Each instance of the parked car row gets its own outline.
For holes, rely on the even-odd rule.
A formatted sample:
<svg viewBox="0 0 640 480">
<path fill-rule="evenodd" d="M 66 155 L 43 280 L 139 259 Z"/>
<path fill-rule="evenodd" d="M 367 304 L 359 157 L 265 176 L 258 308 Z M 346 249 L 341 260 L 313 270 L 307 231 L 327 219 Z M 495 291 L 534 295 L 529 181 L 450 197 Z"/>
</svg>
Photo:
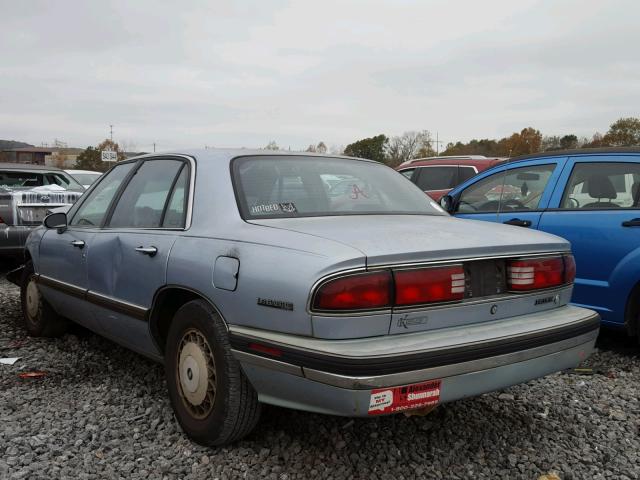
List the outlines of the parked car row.
<svg viewBox="0 0 640 480">
<path fill-rule="evenodd" d="M 591 354 L 601 321 L 598 312 L 570 304 L 576 268 L 568 241 L 543 232 L 454 218 L 403 176 L 376 162 L 342 157 L 249 150 L 206 150 L 147 155 L 118 163 L 66 212 L 52 213 L 27 239 L 26 264 L 8 275 L 20 287 L 25 326 L 32 335 L 63 334 L 70 319 L 144 355 L 164 363 L 170 400 L 180 425 L 194 440 L 207 445 L 225 444 L 243 437 L 257 424 L 261 402 L 327 414 L 359 417 L 429 409 L 441 403 L 499 389 L 577 365 Z M 527 175 L 528 183 L 542 182 Z"/>
<path fill-rule="evenodd" d="M 25 164 L 0 163 L 0 256 L 22 257 L 25 244 L 30 232 L 41 224 L 48 212 L 59 207 L 69 207 L 78 199 L 93 180 L 100 176 L 101 172 L 96 172 L 73 170 L 66 171 L 53 167 Z M 82 172 L 80 177 L 76 178 L 77 172 Z"/>
</svg>

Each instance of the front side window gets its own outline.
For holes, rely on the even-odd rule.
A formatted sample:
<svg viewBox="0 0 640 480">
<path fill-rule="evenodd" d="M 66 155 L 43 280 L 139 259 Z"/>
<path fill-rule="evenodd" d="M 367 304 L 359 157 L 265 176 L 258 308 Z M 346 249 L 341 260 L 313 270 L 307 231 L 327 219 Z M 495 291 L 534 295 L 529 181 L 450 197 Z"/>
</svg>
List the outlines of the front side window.
<svg viewBox="0 0 640 480">
<path fill-rule="evenodd" d="M 70 222 L 71 226 L 100 226 L 102 223 L 113 199 L 123 181 L 135 165 L 135 163 L 126 163 L 115 167 L 107 174 L 82 203 Z"/>
<path fill-rule="evenodd" d="M 390 168 L 378 163 L 351 159 L 299 157 L 293 156 L 240 157 L 233 161 L 233 177 L 240 209 L 244 218 L 254 219 L 267 218 L 376 214 L 398 214 L 447 215 L 433 201 Z"/>
<path fill-rule="evenodd" d="M 458 183 L 458 166 L 434 166 L 432 167 L 424 167 L 418 168 L 418 175 L 416 181 L 417 186 L 424 191 L 438 190 L 453 189 Z"/>
<path fill-rule="evenodd" d="M 134 174 L 116 205 L 108 225 L 113 228 L 159 228 L 162 224 L 165 206 L 176 177 L 183 166 L 184 162 L 171 159 L 146 160 Z"/>
<path fill-rule="evenodd" d="M 560 208 L 565 209 L 603 209 L 640 208 L 640 163 L 634 163 L 612 162 L 590 163 L 577 163 L 572 172 L 563 196 Z"/>
<path fill-rule="evenodd" d="M 464 190 L 458 203 L 458 213 L 496 213 L 500 211 L 529 211 L 538 209 L 540 201 L 549 180 L 555 168 L 554 164 L 516 168 L 496 173 L 476 183 Z"/>
</svg>

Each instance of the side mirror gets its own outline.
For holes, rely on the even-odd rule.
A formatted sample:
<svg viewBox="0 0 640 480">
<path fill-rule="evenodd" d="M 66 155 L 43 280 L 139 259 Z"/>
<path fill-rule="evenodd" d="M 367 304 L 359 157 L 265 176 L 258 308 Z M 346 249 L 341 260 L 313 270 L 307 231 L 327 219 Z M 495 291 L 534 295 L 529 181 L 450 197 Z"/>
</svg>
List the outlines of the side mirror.
<svg viewBox="0 0 640 480">
<path fill-rule="evenodd" d="M 62 212 L 55 212 L 57 213 L 52 213 L 46 216 L 43 222 L 46 228 L 52 229 L 56 229 L 65 228 L 67 225 L 67 218 L 66 213 Z"/>
<path fill-rule="evenodd" d="M 454 205 L 454 200 L 452 196 L 448 195 L 444 195 L 440 200 L 439 202 L 441 207 L 448 213 L 452 213 Z"/>
</svg>

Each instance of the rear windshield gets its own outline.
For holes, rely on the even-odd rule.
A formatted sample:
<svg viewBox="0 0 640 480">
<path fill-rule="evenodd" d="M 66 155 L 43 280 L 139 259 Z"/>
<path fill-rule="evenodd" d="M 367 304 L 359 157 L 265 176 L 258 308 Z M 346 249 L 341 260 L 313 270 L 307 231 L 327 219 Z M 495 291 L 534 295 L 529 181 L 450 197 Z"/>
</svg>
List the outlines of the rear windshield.
<svg viewBox="0 0 640 480">
<path fill-rule="evenodd" d="M 73 172 L 72 177 L 82 185 L 90 185 L 98 179 L 101 175 L 102 174 L 96 173 L 90 173 L 92 174 L 86 173 L 74 173 Z"/>
<path fill-rule="evenodd" d="M 326 157 L 266 156 L 237 158 L 233 163 L 233 176 L 242 217 L 247 219 L 348 215 L 381 214 L 447 215 L 440 207 L 408 180 L 390 168 L 373 162 Z"/>
</svg>

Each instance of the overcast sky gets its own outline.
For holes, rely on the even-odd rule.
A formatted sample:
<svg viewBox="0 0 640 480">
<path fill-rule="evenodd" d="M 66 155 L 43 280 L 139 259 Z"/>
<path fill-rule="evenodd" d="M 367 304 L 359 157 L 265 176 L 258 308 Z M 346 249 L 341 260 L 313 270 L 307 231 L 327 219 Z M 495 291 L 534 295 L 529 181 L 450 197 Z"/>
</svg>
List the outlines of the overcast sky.
<svg viewBox="0 0 640 480">
<path fill-rule="evenodd" d="M 224 146 L 262 147 L 273 139 L 283 148 L 299 149 L 322 140 L 329 145 L 344 145 L 362 137 L 427 129 L 445 141 L 501 137 L 531 125 L 546 134 L 590 135 L 595 131 L 603 132 L 620 116 L 640 116 L 640 1 L 628 1 L 398 1 L 188 1 L 58 1 L 0 0 L 0 138 L 39 144 L 57 138 L 75 146 L 95 145 L 108 136 L 109 124 L 114 124 L 114 139 L 148 151 L 154 141 L 160 150 L 181 147 Z"/>
</svg>

